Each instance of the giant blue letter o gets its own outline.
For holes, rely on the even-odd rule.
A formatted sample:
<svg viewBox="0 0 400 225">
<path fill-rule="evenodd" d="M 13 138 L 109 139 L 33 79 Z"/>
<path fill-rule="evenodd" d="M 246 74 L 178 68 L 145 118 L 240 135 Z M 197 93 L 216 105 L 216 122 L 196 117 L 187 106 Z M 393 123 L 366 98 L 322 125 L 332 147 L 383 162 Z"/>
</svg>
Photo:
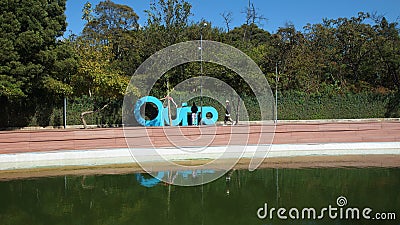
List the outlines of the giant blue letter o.
<svg viewBox="0 0 400 225">
<path fill-rule="evenodd" d="M 161 101 L 158 99 L 149 95 L 138 100 L 135 105 L 134 110 L 134 114 L 135 118 L 140 125 L 145 126 L 163 126 L 164 124 L 162 117 L 163 106 Z M 141 111 L 141 107 L 147 103 L 152 103 L 156 106 L 158 113 L 156 117 L 152 120 L 146 120 L 146 119 L 142 117 Z"/>
</svg>

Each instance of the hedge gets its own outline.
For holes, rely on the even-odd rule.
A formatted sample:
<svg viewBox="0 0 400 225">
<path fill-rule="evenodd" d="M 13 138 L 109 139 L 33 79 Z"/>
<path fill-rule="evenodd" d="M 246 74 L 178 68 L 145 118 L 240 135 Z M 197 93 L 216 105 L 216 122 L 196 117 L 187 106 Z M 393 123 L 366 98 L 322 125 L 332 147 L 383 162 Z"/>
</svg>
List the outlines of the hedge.
<svg viewBox="0 0 400 225">
<path fill-rule="evenodd" d="M 352 119 L 373 118 L 400 117 L 400 99 L 399 94 L 352 93 L 332 95 L 312 94 L 308 94 L 300 92 L 286 92 L 278 94 L 278 120 L 302 120 L 325 119 Z M 4 103 L 0 111 L 0 128 L 32 126 L 62 126 L 63 116 L 62 100 L 59 101 L 52 103 L 29 102 L 21 103 Z M 113 103 L 102 111 L 85 117 L 88 124 L 102 126 L 119 126 L 122 122 L 121 116 L 122 101 L 118 101 Z M 101 107 L 100 101 L 97 102 L 90 98 L 85 96 L 68 100 L 67 109 L 67 125 L 77 125 L 81 124 L 80 117 L 81 112 L 95 109 Z M 243 97 L 250 120 L 259 120 L 258 111 L 258 104 L 254 97 Z M 202 105 L 208 105 L 213 106 L 219 111 L 219 120 L 223 120 L 224 112 L 224 106 L 210 99 L 205 98 Z M 199 99 L 193 99 L 195 102 Z"/>
</svg>

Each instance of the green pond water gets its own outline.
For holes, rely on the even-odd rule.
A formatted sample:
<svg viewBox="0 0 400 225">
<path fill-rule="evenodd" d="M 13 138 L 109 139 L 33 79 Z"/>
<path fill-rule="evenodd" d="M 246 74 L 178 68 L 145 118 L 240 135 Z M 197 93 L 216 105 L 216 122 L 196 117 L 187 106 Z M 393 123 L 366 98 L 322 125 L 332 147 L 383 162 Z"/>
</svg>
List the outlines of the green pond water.
<svg viewBox="0 0 400 225">
<path fill-rule="evenodd" d="M 317 169 L 263 169 L 252 172 L 237 169 L 211 183 L 194 187 L 185 187 L 168 185 L 144 174 L 105 175 L 85 176 L 65 176 L 46 178 L 4 181 L 0 181 L 0 225 L 15 224 L 74 224 L 78 225 L 97 224 L 146 224 L 182 224 L 186 225 L 211 224 L 221 225 L 244 224 L 362 224 L 400 224 L 400 168 L 377 168 L 359 169 L 337 168 L 319 168 Z M 194 172 L 181 172 L 178 179 L 193 179 Z M 363 218 L 362 212 L 366 208 L 372 209 L 367 215 L 370 219 Z M 375 219 L 376 212 L 387 218 L 385 221 Z M 356 218 L 356 211 L 352 219 L 350 209 L 359 210 L 359 219 Z M 278 218 L 278 208 L 283 208 L 280 212 L 285 219 Z M 316 215 L 314 220 L 311 208 L 315 209 Z M 276 209 L 270 213 L 271 207 Z M 214 172 L 210 169 L 207 173 Z"/>
</svg>

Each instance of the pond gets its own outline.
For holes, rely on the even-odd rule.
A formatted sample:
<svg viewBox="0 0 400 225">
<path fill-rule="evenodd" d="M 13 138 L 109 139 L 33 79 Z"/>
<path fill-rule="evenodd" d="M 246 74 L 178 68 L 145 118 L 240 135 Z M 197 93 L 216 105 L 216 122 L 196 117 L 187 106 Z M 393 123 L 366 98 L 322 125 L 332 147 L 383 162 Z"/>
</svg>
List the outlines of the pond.
<svg viewBox="0 0 400 225">
<path fill-rule="evenodd" d="M 251 172 L 244 170 L 233 170 L 214 182 L 200 186 L 190 187 L 175 186 L 160 182 L 145 174 L 69 176 L 4 181 L 0 181 L 0 225 L 13 224 L 86 224 L 183 224 L 187 225 L 196 224 L 255 224 L 400 224 L 400 192 L 400 168 L 334 168 L 288 169 L 280 169 L 262 169 Z M 192 179 L 195 174 L 186 171 L 179 174 L 180 179 Z M 175 173 L 160 172 L 171 175 Z M 386 220 L 378 220 L 378 216 Z M 214 172 L 210 169 L 207 173 Z"/>
</svg>

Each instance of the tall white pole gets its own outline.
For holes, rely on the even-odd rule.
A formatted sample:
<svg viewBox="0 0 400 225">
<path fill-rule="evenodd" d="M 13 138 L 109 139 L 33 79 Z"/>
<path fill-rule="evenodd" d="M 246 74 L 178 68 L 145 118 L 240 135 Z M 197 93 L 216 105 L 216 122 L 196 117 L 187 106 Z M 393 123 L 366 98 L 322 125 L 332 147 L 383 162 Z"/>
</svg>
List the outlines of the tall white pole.
<svg viewBox="0 0 400 225">
<path fill-rule="evenodd" d="M 276 62 L 276 68 L 274 69 L 276 69 L 275 73 L 276 71 L 276 81 L 275 96 L 275 123 L 279 122 L 278 121 L 278 62 Z"/>
<path fill-rule="evenodd" d="M 203 105 L 202 98 L 203 96 L 202 91 L 202 87 L 203 71 L 203 57 L 202 55 L 203 51 L 203 47 L 202 38 L 203 40 L 202 33 L 202 28 L 204 27 L 201 27 L 200 34 L 201 38 L 200 43 L 200 56 L 201 64 L 200 73 L 201 71 L 200 77 L 201 75 L 200 84 L 200 118 L 201 118 L 199 122 L 198 120 L 198 125 L 201 125 L 202 115 L 202 109 Z"/>
<path fill-rule="evenodd" d="M 207 26 L 207 23 L 202 23 L 200 29 L 200 56 L 201 66 L 200 70 L 201 74 L 200 81 L 201 82 L 200 87 L 200 121 L 198 121 L 198 125 L 201 125 L 203 117 L 202 112 L 203 103 L 202 99 L 203 95 L 202 90 L 203 72 L 203 40 L 202 31 L 205 26 Z"/>
<path fill-rule="evenodd" d="M 64 97 L 63 108 L 63 124 L 65 130 L 67 126 L 67 99 L 68 98 Z"/>
</svg>

